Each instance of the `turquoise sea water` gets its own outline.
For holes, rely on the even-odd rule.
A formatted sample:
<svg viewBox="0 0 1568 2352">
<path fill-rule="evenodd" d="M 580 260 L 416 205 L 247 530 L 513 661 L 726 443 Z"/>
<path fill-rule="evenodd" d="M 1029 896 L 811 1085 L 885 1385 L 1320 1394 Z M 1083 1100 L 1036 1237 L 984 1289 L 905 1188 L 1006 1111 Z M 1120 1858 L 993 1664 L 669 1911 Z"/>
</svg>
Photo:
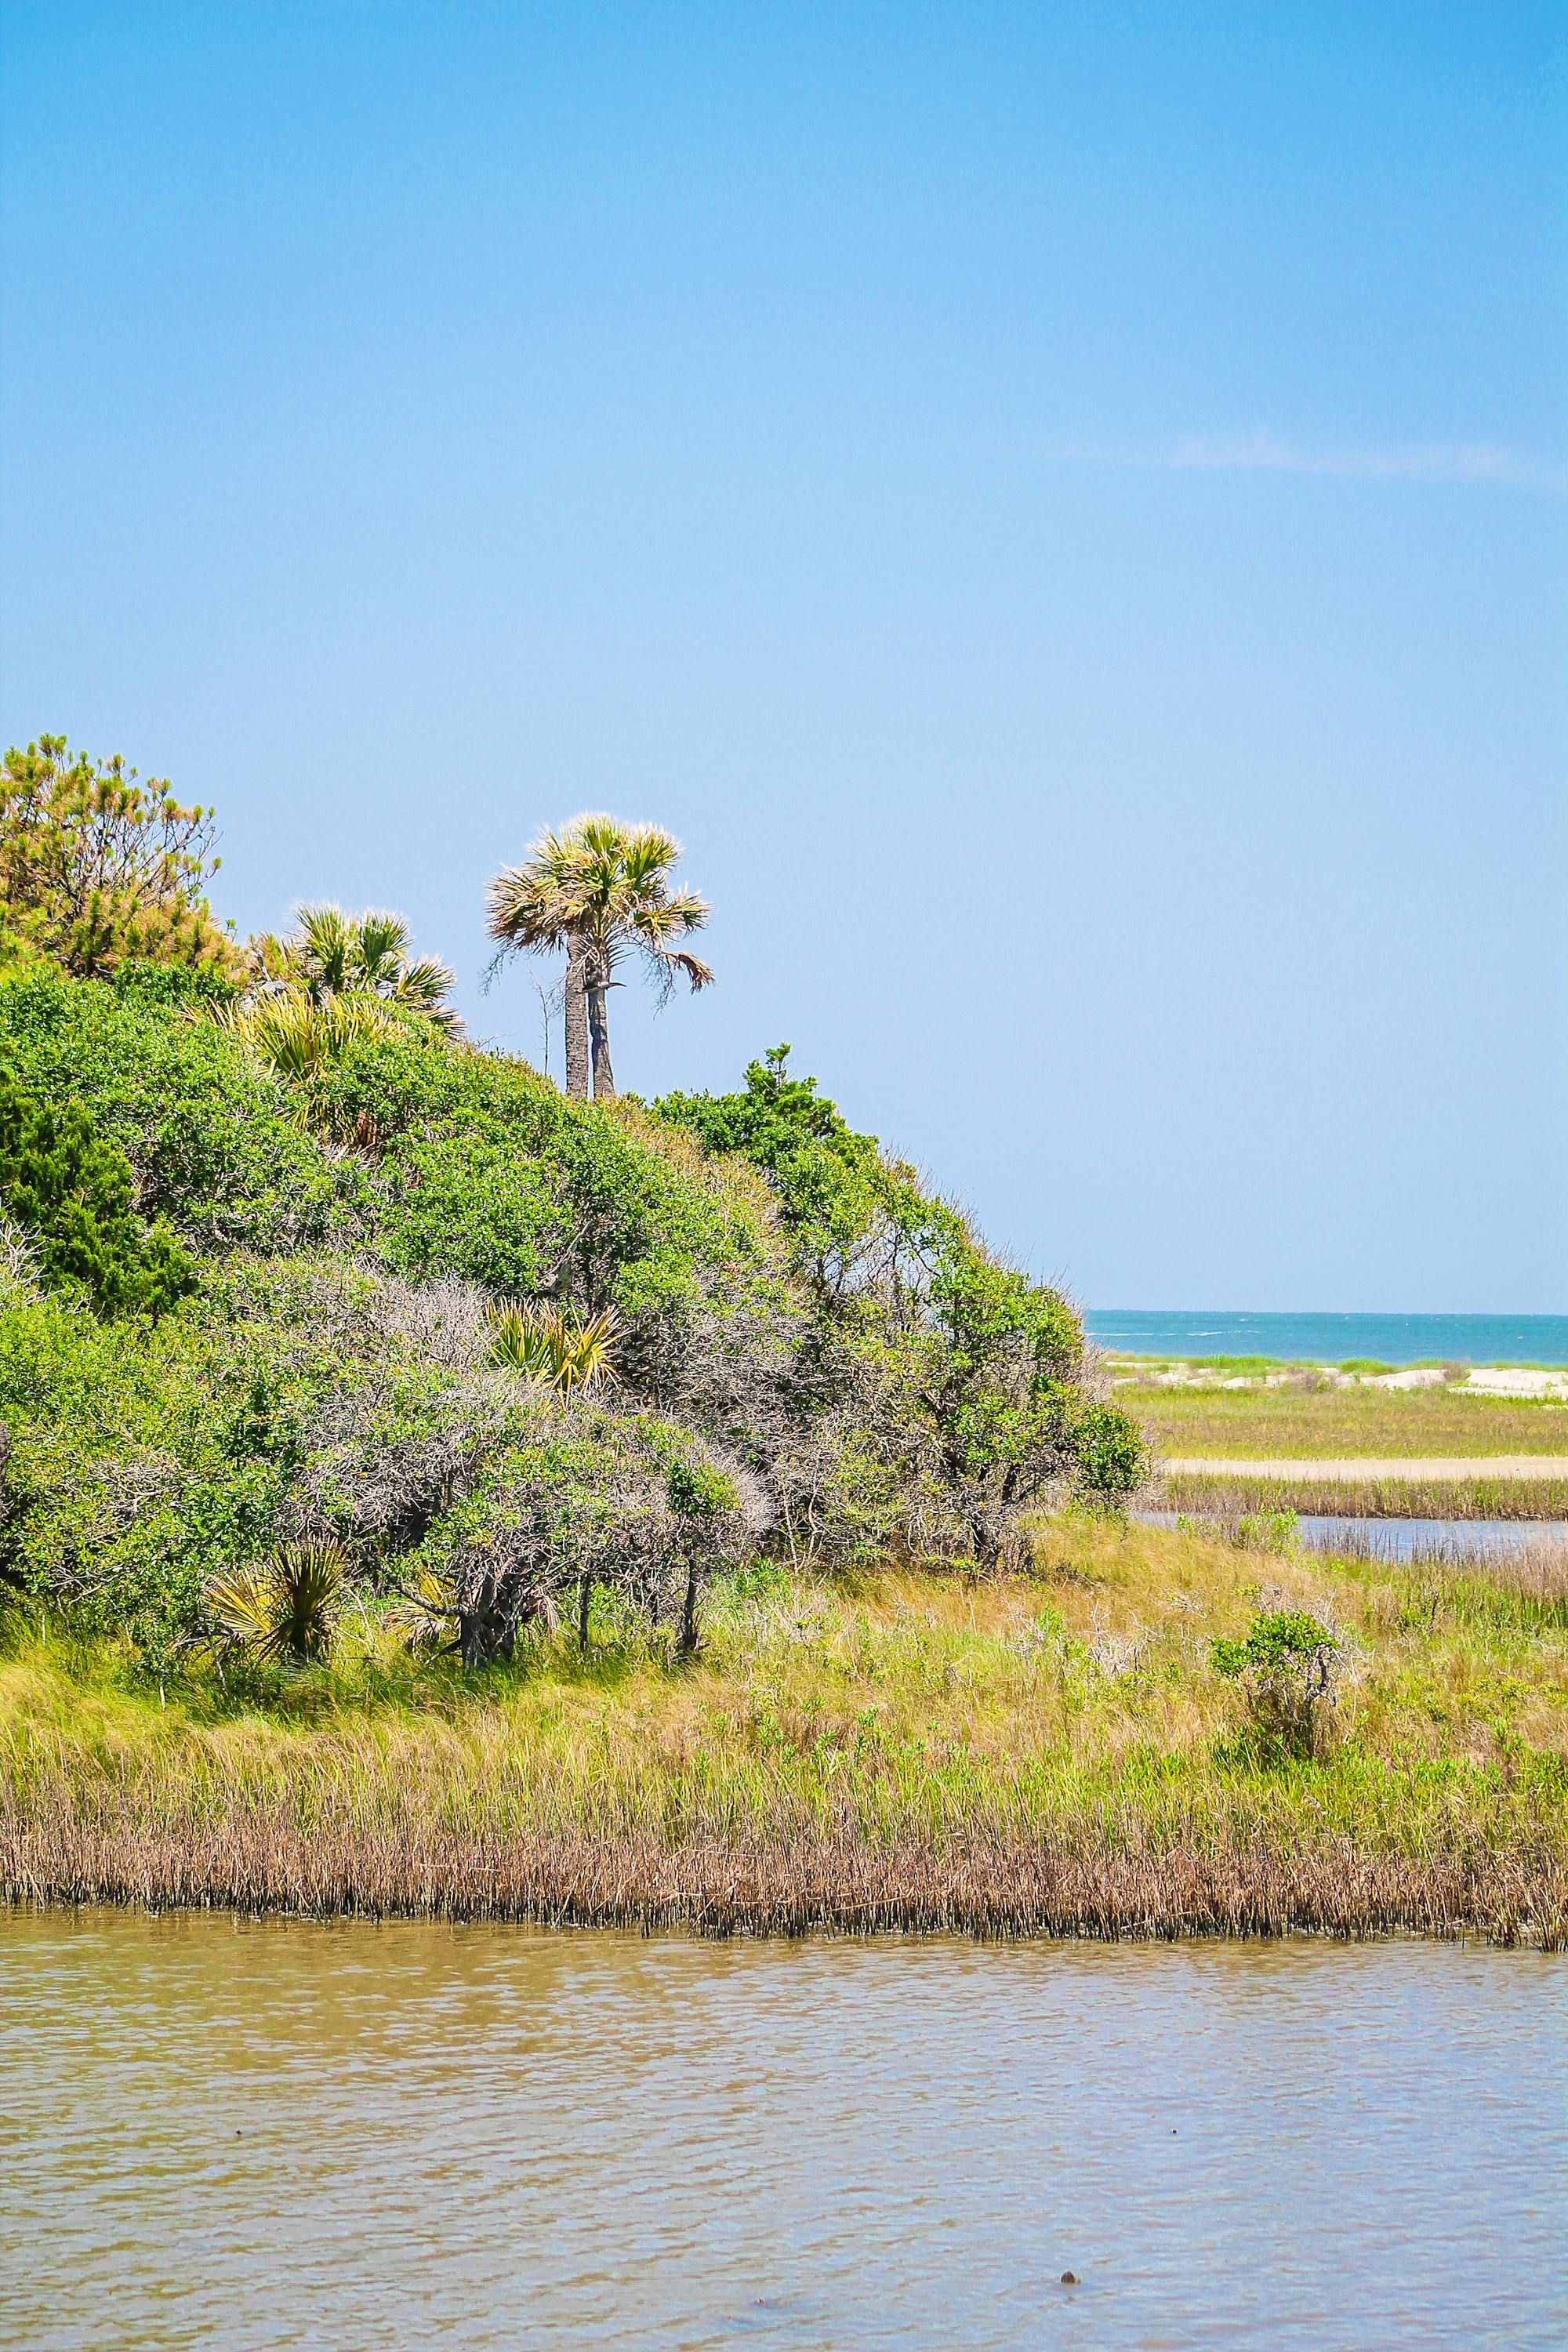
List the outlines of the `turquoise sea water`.
<svg viewBox="0 0 1568 2352">
<path fill-rule="evenodd" d="M 1424 1361 L 1465 1361 L 1474 1364 L 1568 1364 L 1568 1316 L 1340 1314 L 1089 1309 L 1084 1318 L 1089 1334 L 1100 1346 L 1123 1352 L 1172 1357 L 1264 1356 L 1286 1361 L 1338 1363 L 1363 1358 L 1397 1365 Z"/>
</svg>

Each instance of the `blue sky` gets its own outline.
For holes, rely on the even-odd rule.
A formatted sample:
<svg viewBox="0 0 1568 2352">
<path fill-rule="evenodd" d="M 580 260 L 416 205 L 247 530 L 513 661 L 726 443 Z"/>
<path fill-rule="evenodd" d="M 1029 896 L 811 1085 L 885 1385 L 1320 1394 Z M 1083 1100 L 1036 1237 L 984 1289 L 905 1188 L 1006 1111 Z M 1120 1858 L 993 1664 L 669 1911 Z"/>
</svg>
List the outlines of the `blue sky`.
<svg viewBox="0 0 1568 2352">
<path fill-rule="evenodd" d="M 732 1082 L 752 1053 L 784 1038 L 860 1124 L 925 1165 L 1013 1255 L 1094 1305 L 1568 1311 L 1568 992 L 1563 953 L 1568 473 L 1564 196 L 1568 89 L 1560 12 L 1550 6 L 947 6 L 95 8 L 12 2 L 3 16 L 0 383 L 0 722 L 7 740 L 60 730 L 217 804 L 226 839 L 216 898 L 244 929 L 279 923 L 300 897 L 396 905 L 458 968 L 477 1029 L 538 1055 L 539 1006 L 522 971 L 481 997 L 483 882 L 544 823 L 595 805 L 670 824 L 712 906 L 713 992 L 664 1012 L 618 997 L 617 1074 L 638 1090 Z"/>
</svg>

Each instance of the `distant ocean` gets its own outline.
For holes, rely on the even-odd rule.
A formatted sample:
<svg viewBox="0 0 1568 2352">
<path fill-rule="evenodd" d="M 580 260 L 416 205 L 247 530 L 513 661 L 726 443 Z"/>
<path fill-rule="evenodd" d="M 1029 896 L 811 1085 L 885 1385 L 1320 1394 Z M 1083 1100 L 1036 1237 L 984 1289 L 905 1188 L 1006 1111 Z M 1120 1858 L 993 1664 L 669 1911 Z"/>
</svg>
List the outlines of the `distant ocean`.
<svg viewBox="0 0 1568 2352">
<path fill-rule="evenodd" d="M 1288 1361 L 1335 1363 L 1359 1359 L 1404 1365 L 1425 1360 L 1499 1363 L 1568 1364 L 1568 1316 L 1387 1315 L 1126 1310 L 1088 1310 L 1084 1318 L 1089 1336 L 1103 1347 L 1129 1353 L 1167 1357 L 1259 1356 Z"/>
</svg>

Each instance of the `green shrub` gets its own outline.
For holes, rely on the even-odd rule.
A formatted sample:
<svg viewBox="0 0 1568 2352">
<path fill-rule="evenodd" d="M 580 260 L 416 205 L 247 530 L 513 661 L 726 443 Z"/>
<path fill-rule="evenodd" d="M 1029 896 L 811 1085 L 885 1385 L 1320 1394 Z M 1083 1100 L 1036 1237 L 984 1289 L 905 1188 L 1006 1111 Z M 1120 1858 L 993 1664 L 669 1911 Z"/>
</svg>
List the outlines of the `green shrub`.
<svg viewBox="0 0 1568 2352">
<path fill-rule="evenodd" d="M 695 1134 L 710 1154 L 741 1154 L 763 1172 L 779 1202 L 783 1221 L 804 1260 L 830 1281 L 833 1265 L 851 1256 L 875 1220 L 889 1178 L 874 1138 L 851 1131 L 836 1105 L 819 1094 L 815 1077 L 796 1078 L 788 1070 L 789 1045 L 781 1044 L 747 1066 L 744 1092 L 721 1095 L 671 1093 L 653 1105 L 655 1118 Z"/>
<path fill-rule="evenodd" d="M 132 1162 L 142 1206 L 151 1216 L 163 1215 L 184 1243 L 200 1253 L 298 1246 L 364 1231 L 371 1211 L 363 1168 L 351 1160 L 330 1160 L 290 1116 L 290 1103 L 235 1042 L 207 1022 L 190 1018 L 188 1005 L 148 1000 L 132 975 L 121 986 L 74 983 L 54 972 L 34 971 L 0 983 L 0 1051 L 21 1082 L 52 1102 L 78 1102 Z"/>
<path fill-rule="evenodd" d="M 1149 1448 L 1138 1423 L 1123 1409 L 1097 1402 L 1080 1410 L 1074 1423 L 1073 1441 L 1079 1486 L 1084 1498 L 1097 1507 L 1119 1512 L 1128 1498 L 1150 1474 Z"/>
<path fill-rule="evenodd" d="M 1289 1754 L 1310 1757 L 1321 1754 L 1329 1743 L 1333 1712 L 1350 1664 L 1345 1645 L 1335 1633 L 1308 1612 L 1298 1611 L 1259 1613 L 1243 1640 L 1216 1640 L 1211 1646 L 1211 1662 L 1222 1676 L 1243 1684 L 1253 1725 L 1266 1744 Z"/>
<path fill-rule="evenodd" d="M 569 1593 L 575 1591 L 584 1625 L 590 1589 L 605 1585 L 655 1625 L 679 1613 L 679 1646 L 694 1645 L 696 1590 L 704 1576 L 742 1558 L 755 1538 L 739 1484 L 692 1433 L 651 1415 L 560 1411 L 537 1403 L 531 1431 L 516 1430 L 483 1461 L 470 1494 L 442 1515 L 408 1564 L 416 1590 L 448 1592 L 458 1649 L 468 1664 L 511 1655 L 518 1631 L 537 1617 L 552 1621 Z"/>
<path fill-rule="evenodd" d="M 1101 1507 L 1119 1508 L 1146 1473 L 1146 1451 L 1130 1416 L 1085 1394 L 1082 1328 L 1065 1297 L 995 1261 L 955 1209 L 925 1191 L 910 1167 L 880 1156 L 874 1138 L 855 1134 L 813 1079 L 793 1077 L 782 1045 L 748 1066 L 744 1094 L 669 1097 L 654 1106 L 658 1118 L 699 1135 L 710 1150 L 743 1154 L 766 1176 L 818 1313 L 834 1329 L 834 1343 L 808 1340 L 802 1360 L 832 1365 L 832 1388 L 850 1397 L 858 1428 L 840 1427 L 836 1453 L 868 1502 L 878 1483 L 863 1475 L 875 1463 L 903 1502 L 881 1539 L 901 1517 L 903 1539 L 920 1552 L 969 1557 L 989 1570 L 1021 1545 L 1021 1513 L 1050 1494 L 1075 1492 Z M 821 1445 L 803 1449 L 813 1468 L 805 1500 L 808 1522 L 833 1477 Z M 796 1513 L 795 1495 L 781 1494 L 781 1520 L 793 1544 Z"/>
<path fill-rule="evenodd" d="M 101 1139 L 90 1116 L 79 1103 L 51 1104 L 23 1087 L 0 1066 L 0 1205 L 32 1239 L 41 1276 L 51 1286 L 78 1286 L 104 1312 L 162 1312 L 195 1286 L 194 1268 L 162 1220 L 146 1229 L 134 1209 L 132 1171 L 124 1153 Z"/>
</svg>

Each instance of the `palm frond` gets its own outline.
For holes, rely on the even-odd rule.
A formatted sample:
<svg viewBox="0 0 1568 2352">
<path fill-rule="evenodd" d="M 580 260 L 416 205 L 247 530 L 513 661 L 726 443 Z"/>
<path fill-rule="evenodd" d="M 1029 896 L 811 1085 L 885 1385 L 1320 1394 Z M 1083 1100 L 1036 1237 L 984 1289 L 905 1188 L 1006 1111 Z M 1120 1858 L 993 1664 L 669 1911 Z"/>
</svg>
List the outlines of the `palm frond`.
<svg viewBox="0 0 1568 2352">
<path fill-rule="evenodd" d="M 714 982 L 715 975 L 712 969 L 694 954 L 683 950 L 671 952 L 663 960 L 668 966 L 681 972 L 688 982 L 692 992 L 696 992 Z"/>
<path fill-rule="evenodd" d="M 620 1327 L 613 1307 L 584 1322 L 551 1306 L 510 1306 L 491 1310 L 491 1362 L 520 1373 L 534 1384 L 563 1393 L 605 1385 L 616 1380 L 612 1355 Z"/>
<path fill-rule="evenodd" d="M 286 945 L 298 979 L 314 997 L 342 992 L 351 985 L 351 973 L 356 959 L 355 924 L 335 902 L 300 907 L 297 913 L 295 929 Z"/>
<path fill-rule="evenodd" d="M 458 1601 L 453 1579 L 432 1569 L 422 1568 L 410 1584 L 403 1588 L 388 1614 L 388 1621 L 410 1648 L 433 1647 L 439 1652 L 458 1648 Z"/>
<path fill-rule="evenodd" d="M 208 1611 L 221 1628 L 220 1639 L 247 1649 L 262 1661 L 304 1661 L 322 1656 L 331 1643 L 348 1563 L 342 1548 L 331 1540 L 282 1545 L 259 1565 L 233 1570 L 210 1581 L 204 1595 Z"/>
<path fill-rule="evenodd" d="M 456 981 L 451 968 L 436 958 L 424 958 L 405 964 L 397 976 L 395 986 L 388 992 L 391 1002 L 426 1019 L 451 1036 L 461 1032 L 461 1018 L 447 1000 Z"/>
<path fill-rule="evenodd" d="M 300 989 L 264 997 L 252 1003 L 215 1007 L 210 1018 L 231 1033 L 279 1076 L 306 1084 L 325 1070 L 353 1045 L 364 1037 L 396 1034 L 404 1027 L 395 1010 L 379 998 L 366 994 L 333 996 L 320 1004 Z"/>
<path fill-rule="evenodd" d="M 410 936 L 407 922 L 393 912 L 371 909 L 353 920 L 353 955 L 360 982 L 371 987 L 394 986 L 409 963 Z"/>
</svg>

